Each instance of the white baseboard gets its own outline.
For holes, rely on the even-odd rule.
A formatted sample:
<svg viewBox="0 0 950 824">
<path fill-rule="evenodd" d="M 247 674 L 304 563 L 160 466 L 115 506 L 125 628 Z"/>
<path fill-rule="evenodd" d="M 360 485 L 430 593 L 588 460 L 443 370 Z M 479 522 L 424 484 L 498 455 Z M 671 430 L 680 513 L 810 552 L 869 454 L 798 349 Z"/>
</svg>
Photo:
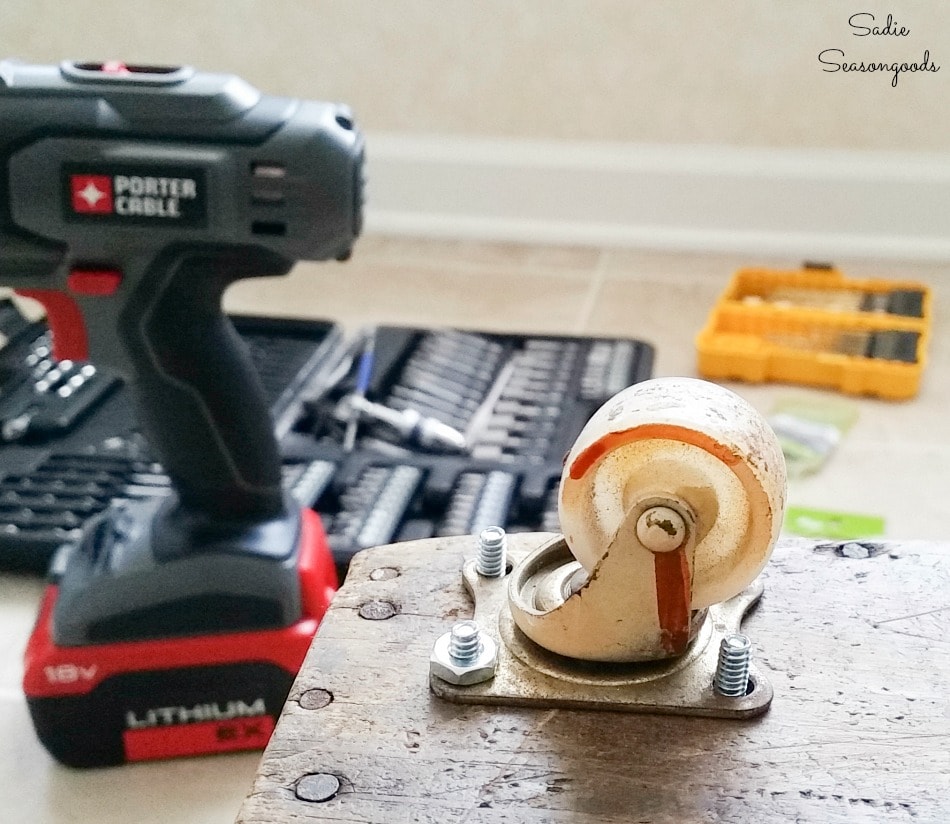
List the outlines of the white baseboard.
<svg viewBox="0 0 950 824">
<path fill-rule="evenodd" d="M 368 136 L 368 187 L 367 228 L 380 233 L 576 245 L 632 246 L 682 251 L 718 251 L 760 255 L 790 255 L 800 258 L 863 258 L 950 261 L 950 154 L 917 154 L 823 150 L 753 149 L 695 146 L 652 146 L 428 137 L 373 134 Z"/>
</svg>

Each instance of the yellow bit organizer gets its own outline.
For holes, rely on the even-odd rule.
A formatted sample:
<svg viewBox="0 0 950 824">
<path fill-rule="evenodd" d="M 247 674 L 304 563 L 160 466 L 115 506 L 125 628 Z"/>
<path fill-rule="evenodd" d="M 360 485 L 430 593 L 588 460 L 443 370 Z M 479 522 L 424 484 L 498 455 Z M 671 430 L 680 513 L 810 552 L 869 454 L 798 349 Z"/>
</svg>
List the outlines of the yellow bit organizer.
<svg viewBox="0 0 950 824">
<path fill-rule="evenodd" d="M 837 389 L 850 394 L 875 396 L 895 400 L 911 398 L 917 393 L 925 361 L 931 323 L 931 293 L 928 287 L 916 282 L 875 279 L 849 279 L 833 268 L 807 266 L 798 272 L 747 268 L 737 272 L 711 313 L 697 340 L 699 374 L 710 379 L 756 382 L 777 381 Z"/>
</svg>

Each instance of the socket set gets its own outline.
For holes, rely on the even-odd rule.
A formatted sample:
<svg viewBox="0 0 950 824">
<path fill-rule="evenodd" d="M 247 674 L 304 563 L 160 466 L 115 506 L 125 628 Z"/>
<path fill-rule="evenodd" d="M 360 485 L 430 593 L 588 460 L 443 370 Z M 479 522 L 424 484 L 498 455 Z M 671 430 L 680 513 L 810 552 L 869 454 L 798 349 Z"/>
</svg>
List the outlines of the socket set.
<svg viewBox="0 0 950 824">
<path fill-rule="evenodd" d="M 649 344 L 630 339 L 514 335 L 382 325 L 348 342 L 332 322 L 238 317 L 233 319 L 248 348 L 269 400 L 284 461 L 284 483 L 296 500 L 320 513 L 341 574 L 355 552 L 371 546 L 426 537 L 475 533 L 494 524 L 512 531 L 557 530 L 557 489 L 562 459 L 592 412 L 620 389 L 651 376 L 654 352 Z M 0 414 L 0 568 L 45 572 L 57 550 L 71 548 L 88 520 L 114 501 L 170 494 L 170 482 L 137 431 L 127 392 L 117 376 L 88 364 L 57 363 L 51 359 L 46 326 L 25 321 L 9 301 L 0 303 Z"/>
<path fill-rule="evenodd" d="M 558 531 L 557 492 L 563 458 L 593 412 L 621 389 L 652 376 L 654 350 L 639 340 L 540 335 L 536 336 L 385 326 L 374 329 L 353 346 L 352 369 L 318 398 L 311 400 L 294 433 L 319 454 L 337 463 L 337 472 L 315 504 L 323 519 L 334 555 L 343 569 L 355 551 L 382 544 L 438 536 L 473 534 L 493 524 L 511 531 Z M 347 434 L 356 420 L 356 433 L 346 450 Z"/>
</svg>

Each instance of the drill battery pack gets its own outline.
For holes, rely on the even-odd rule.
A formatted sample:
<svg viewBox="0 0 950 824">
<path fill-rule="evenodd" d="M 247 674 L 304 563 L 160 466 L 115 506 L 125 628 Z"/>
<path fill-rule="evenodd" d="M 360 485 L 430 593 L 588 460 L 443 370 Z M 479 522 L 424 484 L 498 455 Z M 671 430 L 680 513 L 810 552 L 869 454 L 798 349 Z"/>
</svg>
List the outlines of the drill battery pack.
<svg viewBox="0 0 950 824">
<path fill-rule="evenodd" d="M 334 564 L 319 517 L 304 509 L 298 565 L 301 591 L 302 616 L 292 625 L 274 629 L 174 637 L 72 647 L 57 645 L 53 637 L 53 614 L 59 589 L 54 582 L 48 586 L 26 651 L 24 689 L 36 732 L 47 749 L 60 761 L 74 767 L 108 766 L 131 762 L 264 748 L 319 624 L 338 584 Z"/>
</svg>

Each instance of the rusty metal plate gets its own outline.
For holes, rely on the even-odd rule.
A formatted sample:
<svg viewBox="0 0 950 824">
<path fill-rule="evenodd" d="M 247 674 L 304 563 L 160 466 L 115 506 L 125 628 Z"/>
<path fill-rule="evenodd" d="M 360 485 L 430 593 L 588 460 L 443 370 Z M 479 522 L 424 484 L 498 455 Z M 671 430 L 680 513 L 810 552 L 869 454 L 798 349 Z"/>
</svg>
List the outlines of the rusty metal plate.
<svg viewBox="0 0 950 824">
<path fill-rule="evenodd" d="M 530 640 L 516 627 L 508 607 L 509 576 L 485 579 L 476 572 L 474 559 L 465 564 L 462 578 L 475 603 L 474 620 L 498 643 L 498 663 L 494 680 L 471 686 L 455 686 L 431 675 L 430 687 L 437 696 L 455 703 L 581 709 L 730 718 L 751 718 L 766 712 L 774 695 L 771 684 L 753 662 L 750 667 L 750 691 L 742 698 L 727 698 L 713 691 L 713 683 L 722 637 L 739 631 L 742 619 L 763 593 L 763 584 L 758 580 L 732 599 L 709 608 L 703 626 L 685 654 L 677 659 L 646 664 L 605 664 L 576 661 L 548 652 Z M 510 549 L 509 562 L 515 566 L 529 554 L 526 550 Z"/>
</svg>

